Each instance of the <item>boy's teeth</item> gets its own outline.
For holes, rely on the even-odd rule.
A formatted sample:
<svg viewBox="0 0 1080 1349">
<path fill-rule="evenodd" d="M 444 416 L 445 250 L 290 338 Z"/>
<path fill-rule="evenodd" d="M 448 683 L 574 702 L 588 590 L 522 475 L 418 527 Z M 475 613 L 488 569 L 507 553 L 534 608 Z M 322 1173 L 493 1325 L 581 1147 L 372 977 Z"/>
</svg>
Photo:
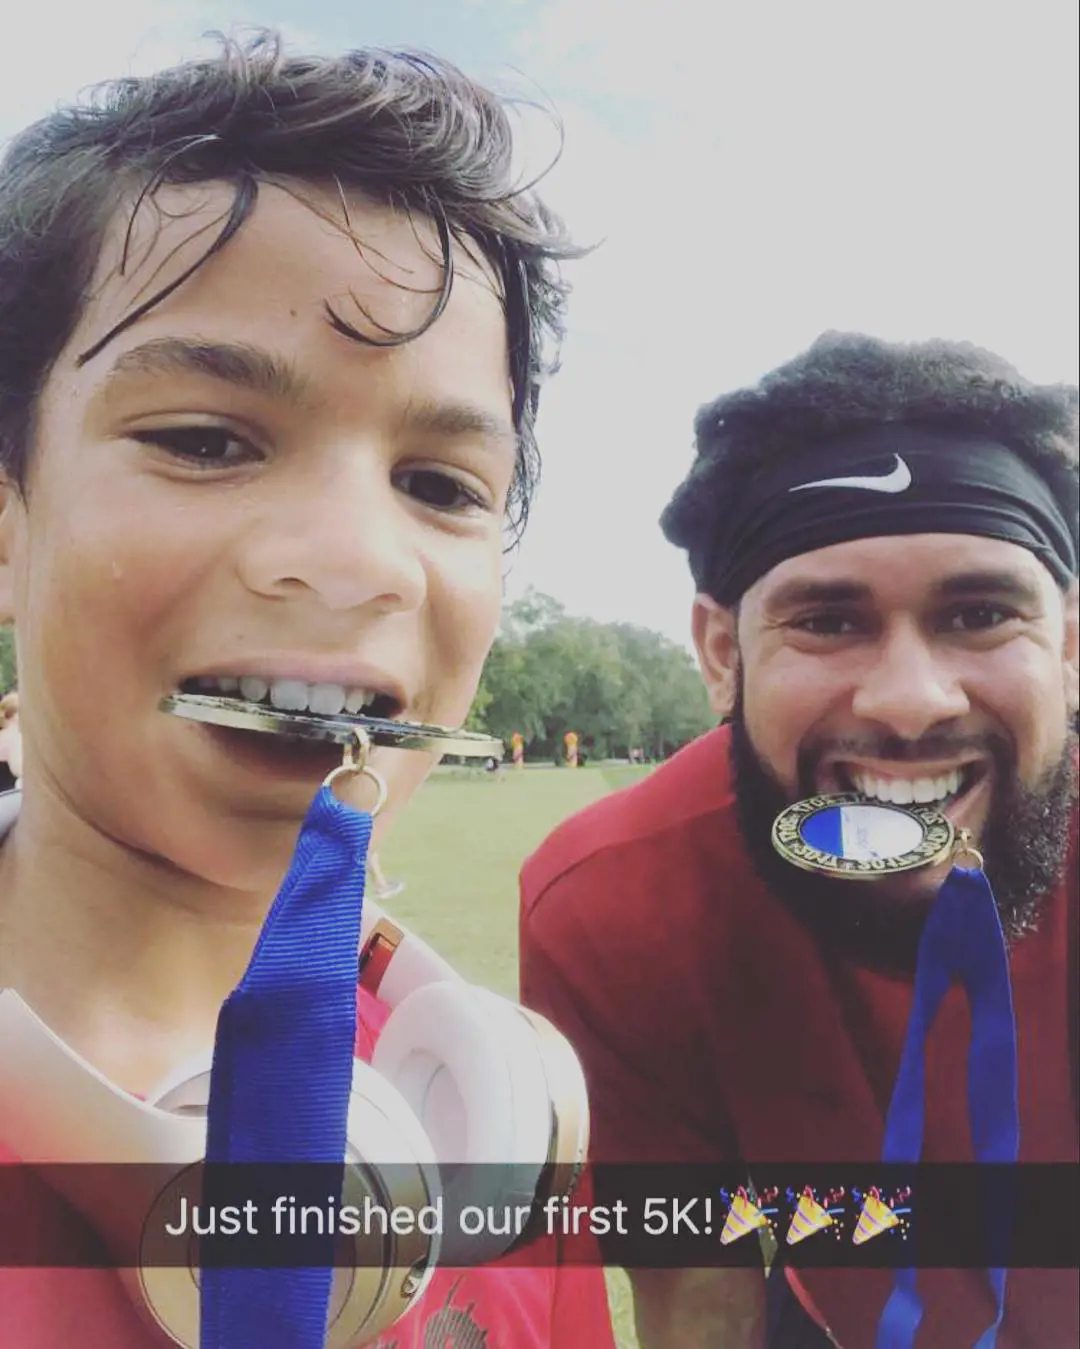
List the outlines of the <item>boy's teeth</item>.
<svg viewBox="0 0 1080 1349">
<path fill-rule="evenodd" d="M 895 804 L 925 803 L 944 800 L 959 792 L 962 776 L 959 769 L 935 778 L 904 779 L 900 778 L 879 778 L 869 774 L 854 773 L 851 778 L 860 795 Z"/>
<path fill-rule="evenodd" d="M 270 687 L 270 701 L 273 706 L 281 710 L 301 711 L 308 707 L 308 686 L 304 681 L 284 680 L 274 680 Z M 240 687 L 243 688 L 243 680 Z"/>
<path fill-rule="evenodd" d="M 257 676 L 240 677 L 222 676 L 218 677 L 201 677 L 194 682 L 200 691 L 219 694 L 237 694 L 248 702 L 268 702 L 276 709 L 287 711 L 305 711 L 325 715 L 337 715 L 344 711 L 357 715 L 377 697 L 376 691 L 360 687 L 352 688 L 332 683 L 309 683 L 293 679 L 265 680 Z"/>
<path fill-rule="evenodd" d="M 269 689 L 269 684 L 264 680 L 255 676 L 245 676 L 239 680 L 239 690 L 245 700 L 255 702 L 261 701 L 266 695 Z"/>
<path fill-rule="evenodd" d="M 366 705 L 372 701 L 375 695 L 372 691 L 365 689 L 352 689 L 347 692 L 345 699 L 345 710 L 351 714 L 359 714 Z"/>
<path fill-rule="evenodd" d="M 343 685 L 320 683 L 312 686 L 309 696 L 309 707 L 312 712 L 327 715 L 335 715 L 341 712 L 345 705 L 346 691 Z"/>
</svg>

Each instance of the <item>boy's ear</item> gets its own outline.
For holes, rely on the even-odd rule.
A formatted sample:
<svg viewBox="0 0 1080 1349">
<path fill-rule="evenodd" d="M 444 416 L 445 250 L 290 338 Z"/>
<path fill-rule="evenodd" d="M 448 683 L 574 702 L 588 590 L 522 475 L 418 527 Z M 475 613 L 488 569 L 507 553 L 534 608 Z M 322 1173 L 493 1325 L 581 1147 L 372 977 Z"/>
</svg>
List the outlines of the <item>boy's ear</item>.
<svg viewBox="0 0 1080 1349">
<path fill-rule="evenodd" d="M 719 719 L 730 717 L 735 707 L 739 680 L 739 653 L 737 629 L 737 610 L 723 606 L 706 594 L 700 593 L 695 597 L 692 614 L 692 634 L 698 658 L 699 667 L 705 683 L 711 709 Z"/>
<path fill-rule="evenodd" d="M 21 496 L 16 488 L 4 474 L 0 473 L 0 624 L 13 622 L 14 616 L 14 557 L 16 549 L 16 540 L 21 527 L 24 510 Z"/>
</svg>

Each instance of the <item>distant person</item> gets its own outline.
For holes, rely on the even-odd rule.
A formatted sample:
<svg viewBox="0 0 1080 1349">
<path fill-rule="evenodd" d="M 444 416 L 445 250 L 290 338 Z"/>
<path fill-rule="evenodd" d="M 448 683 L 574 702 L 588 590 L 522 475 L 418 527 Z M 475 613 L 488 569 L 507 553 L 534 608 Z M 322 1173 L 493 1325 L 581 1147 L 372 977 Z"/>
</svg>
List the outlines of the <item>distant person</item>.
<svg viewBox="0 0 1080 1349">
<path fill-rule="evenodd" d="M 11 691 L 0 700 L 0 792 L 12 790 L 20 781 L 22 774 L 22 743 L 19 722 L 19 694 L 15 691 Z"/>
<path fill-rule="evenodd" d="M 823 878 L 788 866 L 770 846 L 771 823 L 786 805 L 821 792 L 935 805 L 983 851 L 1006 939 L 1019 1043 L 1020 1161 L 1077 1164 L 1078 911 L 1076 729 L 1080 659 L 1077 389 L 1031 384 L 996 355 L 948 341 L 899 346 L 862 336 L 831 334 L 751 388 L 720 397 L 697 415 L 697 459 L 662 518 L 668 540 L 687 550 L 696 589 L 691 629 L 714 714 L 729 719 L 627 789 L 594 804 L 558 828 L 523 868 L 520 977 L 524 1002 L 551 1017 L 579 1049 L 591 1084 L 595 1161 L 709 1163 L 754 1173 L 755 1164 L 869 1162 L 882 1158 L 884 1124 L 913 1002 L 913 967 L 926 913 L 951 864 L 874 881 Z M 766 1281 L 759 1269 L 634 1271 L 641 1349 L 870 1349 L 892 1285 L 891 1271 L 784 1268 Z M 972 1025 L 963 988 L 952 988 L 928 1037 L 925 1159 L 972 1161 L 966 1062 Z M 996 1349 L 1066 1349 L 1079 1341 L 1077 1270 L 1013 1269 Z M 918 1349 L 987 1347 L 994 1306 L 985 1270 L 922 1270 Z M 993 1079 L 993 1109 L 1006 1110 L 1009 1081 Z"/>
<path fill-rule="evenodd" d="M 405 882 L 389 880 L 384 873 L 378 853 L 373 850 L 368 854 L 367 867 L 372 886 L 374 897 L 381 902 L 394 897 L 406 889 Z"/>
</svg>

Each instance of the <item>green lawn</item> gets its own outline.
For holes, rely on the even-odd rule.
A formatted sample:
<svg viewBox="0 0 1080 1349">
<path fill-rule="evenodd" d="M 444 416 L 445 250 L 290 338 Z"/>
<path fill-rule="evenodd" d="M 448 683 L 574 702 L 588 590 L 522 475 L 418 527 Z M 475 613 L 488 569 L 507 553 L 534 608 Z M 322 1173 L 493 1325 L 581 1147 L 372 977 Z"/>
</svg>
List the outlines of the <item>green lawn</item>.
<svg viewBox="0 0 1080 1349">
<path fill-rule="evenodd" d="M 379 854 L 386 877 L 405 882 L 406 889 L 385 907 L 430 944 L 467 978 L 512 998 L 517 994 L 517 878 L 521 864 L 559 821 L 614 789 L 627 784 L 647 771 L 624 764 L 571 770 L 537 765 L 520 771 L 506 766 L 495 779 L 478 769 L 440 769 L 419 792 Z M 618 1349 L 637 1349 L 627 1280 L 621 1270 L 607 1271 Z"/>
</svg>

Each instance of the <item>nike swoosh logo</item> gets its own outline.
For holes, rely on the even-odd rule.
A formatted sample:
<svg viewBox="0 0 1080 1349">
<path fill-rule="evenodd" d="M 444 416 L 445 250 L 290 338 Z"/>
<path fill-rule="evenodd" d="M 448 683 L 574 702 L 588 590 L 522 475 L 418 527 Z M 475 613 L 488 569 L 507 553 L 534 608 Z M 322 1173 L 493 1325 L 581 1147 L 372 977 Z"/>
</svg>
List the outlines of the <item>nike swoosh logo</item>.
<svg viewBox="0 0 1080 1349">
<path fill-rule="evenodd" d="M 790 488 L 791 492 L 813 488 L 831 487 L 860 489 L 888 493 L 899 493 L 905 491 L 912 483 L 911 471 L 905 461 L 898 455 L 894 455 L 896 466 L 885 476 L 862 476 L 842 477 L 806 483 Z"/>
</svg>

